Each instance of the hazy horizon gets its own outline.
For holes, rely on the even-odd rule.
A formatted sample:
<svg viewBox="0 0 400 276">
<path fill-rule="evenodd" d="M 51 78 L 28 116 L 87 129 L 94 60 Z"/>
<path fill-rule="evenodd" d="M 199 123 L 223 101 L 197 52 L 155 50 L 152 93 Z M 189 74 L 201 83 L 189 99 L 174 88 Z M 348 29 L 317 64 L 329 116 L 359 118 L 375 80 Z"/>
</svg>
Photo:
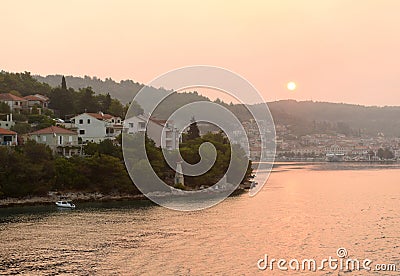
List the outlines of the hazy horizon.
<svg viewBox="0 0 400 276">
<path fill-rule="evenodd" d="M 212 102 L 218 98 L 226 103 L 234 102 L 232 103 L 236 104 L 235 99 L 229 96 L 221 94 L 214 94 L 211 92 L 216 90 L 207 89 L 203 88 L 194 88 L 192 89 L 185 89 L 181 91 L 177 91 L 178 93 L 185 92 L 192 92 L 196 91 L 201 95 L 208 97 Z M 400 105 L 368 105 L 356 103 L 344 102 L 338 102 L 321 100 L 303 99 L 298 100 L 294 98 L 283 98 L 279 99 L 272 99 L 265 102 L 289 101 L 293 100 L 299 102 L 304 102 L 311 101 L 317 103 L 325 103 L 340 104 L 353 105 L 369 107 L 400 107 Z M 122 81 L 130 81 L 137 82 L 143 84 L 145 84 L 138 80 L 132 79 L 128 79 L 116 80 L 110 77 L 101 78 L 96 76 L 91 76 L 85 75 L 81 76 L 71 75 L 64 75 L 68 80 L 68 77 L 76 77 L 83 78 L 86 76 L 92 78 L 96 78 L 102 81 L 106 81 L 106 78 L 110 78 L 117 83 L 119 83 Z M 55 73 L 56 74 L 43 75 L 30 73 L 34 76 L 39 76 L 44 77 L 58 75 L 62 75 Z M 261 104 L 259 103 L 250 103 L 253 104 Z M 20 73 L 18 72 L 11 72 L 14 73 Z"/>
<path fill-rule="evenodd" d="M 3 12 L 0 22 L 3 26 L 2 49 L 0 53 L 1 67 L 6 71 L 18 72 L 25 71 L 41 75 L 58 74 L 80 76 L 89 75 L 101 78 L 110 77 L 115 80 L 132 79 L 144 84 L 163 73 L 181 67 L 202 64 L 222 67 L 236 72 L 251 82 L 261 93 L 267 102 L 284 99 L 306 100 L 358 104 L 371 106 L 400 105 L 400 85 L 398 81 L 400 38 L 400 20 L 398 16 L 400 1 L 323 1 L 311 0 L 298 2 L 288 1 L 265 1 L 225 3 L 212 1 L 188 2 L 175 0 L 166 2 L 104 1 L 71 1 L 61 6 L 53 1 L 44 0 L 32 2 L 7 2 L 2 5 Z M 290 80 L 297 83 L 296 91 L 289 91 L 285 86 Z"/>
</svg>

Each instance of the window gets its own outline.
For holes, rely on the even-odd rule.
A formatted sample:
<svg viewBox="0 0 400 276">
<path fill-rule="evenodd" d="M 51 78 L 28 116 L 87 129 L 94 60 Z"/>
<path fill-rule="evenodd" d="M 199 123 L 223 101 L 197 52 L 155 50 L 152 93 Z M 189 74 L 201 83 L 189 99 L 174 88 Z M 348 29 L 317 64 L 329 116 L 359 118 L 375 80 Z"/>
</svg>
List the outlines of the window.
<svg viewBox="0 0 400 276">
<path fill-rule="evenodd" d="M 59 138 L 59 145 L 62 145 L 63 143 L 63 136 L 60 135 Z"/>
<path fill-rule="evenodd" d="M 81 129 L 80 131 L 79 129 L 79 134 L 84 135 L 85 134 L 85 130 Z"/>
<path fill-rule="evenodd" d="M 90 124 L 91 122 L 91 120 L 89 119 L 87 119 L 87 124 Z"/>
<path fill-rule="evenodd" d="M 139 129 L 143 130 L 144 128 L 145 130 L 145 123 L 143 122 L 139 122 Z"/>
<path fill-rule="evenodd" d="M 42 142 L 46 142 L 46 136 L 42 136 Z"/>
<path fill-rule="evenodd" d="M 71 136 L 69 136 L 69 142 L 72 142 L 73 141 L 73 137 Z"/>
<path fill-rule="evenodd" d="M 129 123 L 129 128 L 133 128 L 134 127 L 134 123 Z"/>
<path fill-rule="evenodd" d="M 83 124 L 83 119 L 80 119 L 79 122 L 79 124 Z"/>
</svg>

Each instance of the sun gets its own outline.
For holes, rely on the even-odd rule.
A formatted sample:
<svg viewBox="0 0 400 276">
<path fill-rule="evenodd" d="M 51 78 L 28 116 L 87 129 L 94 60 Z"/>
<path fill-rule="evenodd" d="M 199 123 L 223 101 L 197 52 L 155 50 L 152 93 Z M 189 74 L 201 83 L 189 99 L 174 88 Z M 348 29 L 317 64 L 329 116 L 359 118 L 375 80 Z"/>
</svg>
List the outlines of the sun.
<svg viewBox="0 0 400 276">
<path fill-rule="evenodd" d="M 291 91 L 294 91 L 295 90 L 297 86 L 295 82 L 291 81 L 292 82 L 288 82 L 287 85 L 287 89 Z"/>
</svg>

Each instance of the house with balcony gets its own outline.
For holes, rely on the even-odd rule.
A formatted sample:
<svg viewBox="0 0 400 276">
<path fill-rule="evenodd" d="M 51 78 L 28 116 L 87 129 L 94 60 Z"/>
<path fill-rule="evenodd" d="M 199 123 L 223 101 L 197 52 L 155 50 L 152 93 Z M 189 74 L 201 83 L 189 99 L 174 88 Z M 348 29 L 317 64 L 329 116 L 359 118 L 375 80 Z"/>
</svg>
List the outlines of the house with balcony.
<svg viewBox="0 0 400 276">
<path fill-rule="evenodd" d="M 17 145 L 17 133 L 8 129 L 0 128 L 0 146 L 8 146 Z"/>
<path fill-rule="evenodd" d="M 27 138 L 46 145 L 56 154 L 62 155 L 66 157 L 70 157 L 74 155 L 79 155 L 81 151 L 81 147 L 78 142 L 78 136 L 76 132 L 56 126 L 52 126 L 27 134 Z"/>
<path fill-rule="evenodd" d="M 155 142 L 156 146 L 167 149 L 171 150 L 179 148 L 179 131 L 174 126 L 173 121 L 160 120 L 153 118 L 148 118 L 142 115 L 139 115 L 124 119 L 124 132 L 128 134 L 143 133 L 147 133 L 148 137 L 152 139 Z"/>
<path fill-rule="evenodd" d="M 27 100 L 21 97 L 8 93 L 3 93 L 1 94 L 0 95 L 0 102 L 4 102 L 4 103 L 8 104 L 12 112 L 19 113 L 25 108 L 27 107 Z"/>
<path fill-rule="evenodd" d="M 36 95 L 29 95 L 24 97 L 24 98 L 27 102 L 27 108 L 31 109 L 36 106 L 37 107 L 41 109 L 41 110 L 46 109 L 48 108 L 49 100 L 49 98 L 45 96 L 38 94 L 34 94 Z"/>
<path fill-rule="evenodd" d="M 78 131 L 78 136 L 82 141 L 84 143 L 89 142 L 93 142 L 97 143 L 102 141 L 105 139 L 115 139 L 118 135 L 122 133 L 123 128 L 122 119 L 119 117 L 100 112 L 98 113 L 84 113 L 71 118 L 71 122 Z"/>
</svg>

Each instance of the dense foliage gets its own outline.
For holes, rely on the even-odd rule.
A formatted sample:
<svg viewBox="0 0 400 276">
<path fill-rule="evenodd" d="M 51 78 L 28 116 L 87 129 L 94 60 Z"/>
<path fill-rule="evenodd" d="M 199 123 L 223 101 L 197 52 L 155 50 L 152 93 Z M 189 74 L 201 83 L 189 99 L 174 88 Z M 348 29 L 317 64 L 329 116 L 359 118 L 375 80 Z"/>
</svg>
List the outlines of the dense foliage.
<svg viewBox="0 0 400 276">
<path fill-rule="evenodd" d="M 114 192 L 125 193 L 137 193 L 136 188 L 132 185 L 123 163 L 120 159 L 110 155 L 96 153 L 92 156 L 67 158 L 53 156 L 51 150 L 43 144 L 39 144 L 33 141 L 29 141 L 25 144 L 14 148 L 6 147 L 0 147 L 0 197 L 21 197 L 31 195 L 46 195 L 48 191 L 70 191 L 110 193 Z"/>
<path fill-rule="evenodd" d="M 200 160 L 199 149 L 202 144 L 206 142 L 212 143 L 216 149 L 217 155 L 216 161 L 210 170 L 203 175 L 192 177 L 185 177 L 185 185 L 195 188 L 198 188 L 202 186 L 208 187 L 218 182 L 227 171 L 228 168 L 231 161 L 231 153 L 232 155 L 232 164 L 233 168 L 241 166 L 247 166 L 247 170 L 245 175 L 242 180 L 242 183 L 250 179 L 252 174 L 251 161 L 249 161 L 244 151 L 238 145 L 232 145 L 233 151 L 231 151 L 231 145 L 228 139 L 221 133 L 208 133 L 199 138 L 189 139 L 180 145 L 180 152 L 183 159 L 190 164 L 197 164 Z M 208 158 L 208 154 L 211 156 L 212 152 L 205 152 L 203 158 Z"/>
<path fill-rule="evenodd" d="M 0 71 L 0 93 L 8 93 L 13 92 L 17 94 L 24 96 L 38 93 L 44 95 L 50 95 L 51 87 L 47 84 L 40 82 L 31 76 L 30 72 L 18 73 L 11 73 Z"/>
</svg>

